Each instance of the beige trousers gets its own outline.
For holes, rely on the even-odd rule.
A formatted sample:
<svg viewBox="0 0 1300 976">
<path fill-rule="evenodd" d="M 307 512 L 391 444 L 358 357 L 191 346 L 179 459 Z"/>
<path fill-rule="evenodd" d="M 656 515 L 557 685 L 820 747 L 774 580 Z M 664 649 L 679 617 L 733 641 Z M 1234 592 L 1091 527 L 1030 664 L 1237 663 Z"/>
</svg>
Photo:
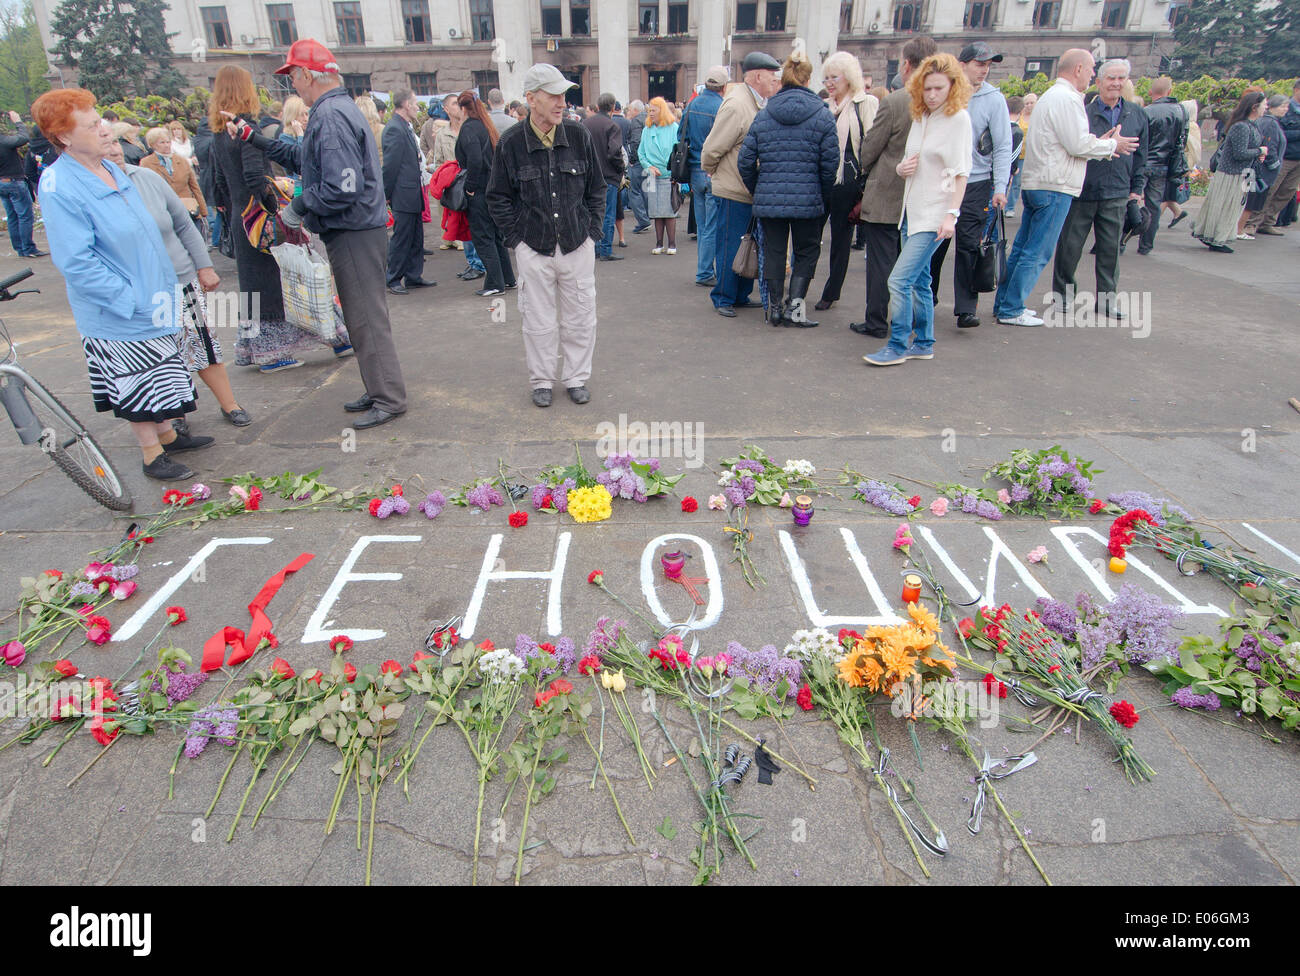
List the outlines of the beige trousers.
<svg viewBox="0 0 1300 976">
<path fill-rule="evenodd" d="M 557 380 L 567 389 L 586 385 L 591 375 L 597 326 L 594 270 L 595 256 L 594 242 L 588 238 L 580 247 L 565 255 L 557 247 L 554 255 L 541 255 L 522 242 L 516 247 L 519 291 L 518 300 L 531 388 L 552 388 Z"/>
</svg>

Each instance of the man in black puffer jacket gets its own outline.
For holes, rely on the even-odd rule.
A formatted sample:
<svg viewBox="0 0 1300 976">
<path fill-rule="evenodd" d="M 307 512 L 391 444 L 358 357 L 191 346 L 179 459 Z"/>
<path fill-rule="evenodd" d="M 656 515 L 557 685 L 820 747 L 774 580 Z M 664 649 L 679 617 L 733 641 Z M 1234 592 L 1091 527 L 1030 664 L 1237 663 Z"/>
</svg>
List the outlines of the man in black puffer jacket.
<svg viewBox="0 0 1300 976">
<path fill-rule="evenodd" d="M 773 324 L 805 328 L 819 325 L 806 317 L 804 300 L 820 254 L 821 219 L 831 192 L 840 158 L 835 122 L 827 106 L 806 86 L 811 74 L 811 65 L 803 51 L 795 51 L 782 66 L 782 87 L 757 114 L 744 139 L 737 159 L 741 179 L 754 197 L 753 213 L 759 218 L 763 241 L 760 272 L 767 285 L 768 320 Z M 787 244 L 793 245 L 788 312 L 783 306 Z"/>
</svg>

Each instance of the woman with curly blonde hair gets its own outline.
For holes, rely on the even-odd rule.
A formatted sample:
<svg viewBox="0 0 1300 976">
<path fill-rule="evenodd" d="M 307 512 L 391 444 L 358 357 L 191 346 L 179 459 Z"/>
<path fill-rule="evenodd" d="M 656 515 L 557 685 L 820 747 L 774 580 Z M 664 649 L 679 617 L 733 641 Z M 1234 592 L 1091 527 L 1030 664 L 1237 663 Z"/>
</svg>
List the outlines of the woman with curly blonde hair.
<svg viewBox="0 0 1300 976">
<path fill-rule="evenodd" d="M 669 159 L 678 137 L 678 121 L 673 109 L 663 97 L 655 97 L 647 107 L 647 117 L 638 152 L 639 161 L 647 175 L 645 192 L 648 214 L 654 220 L 656 241 L 652 254 L 676 255 L 675 239 L 677 212 L 672 203 L 672 183 L 669 171 Z M 665 231 L 668 239 L 666 251 L 664 245 Z"/>
<path fill-rule="evenodd" d="M 933 359 L 934 342 L 934 309 L 929 261 L 942 240 L 952 239 L 972 162 L 973 132 L 967 108 L 972 88 L 954 55 L 938 53 L 925 59 L 907 82 L 913 120 L 904 154 L 895 171 L 906 180 L 900 217 L 900 253 L 889 279 L 891 333 L 886 347 L 863 358 L 868 364 L 880 366 L 897 365 L 911 359 Z"/>
<path fill-rule="evenodd" d="M 354 97 L 354 101 L 373 133 L 377 145 L 381 145 L 384 124 L 373 98 L 369 93 Z M 380 160 L 382 164 L 382 148 L 380 154 Z"/>
</svg>

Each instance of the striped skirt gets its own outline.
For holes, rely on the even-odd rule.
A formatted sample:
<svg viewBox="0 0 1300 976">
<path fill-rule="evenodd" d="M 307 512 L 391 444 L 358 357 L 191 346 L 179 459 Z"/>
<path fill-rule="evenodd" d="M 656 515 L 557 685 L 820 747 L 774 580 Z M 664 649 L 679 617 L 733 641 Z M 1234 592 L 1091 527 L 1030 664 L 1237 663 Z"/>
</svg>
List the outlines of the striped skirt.
<svg viewBox="0 0 1300 976">
<path fill-rule="evenodd" d="M 188 369 L 196 372 L 222 362 L 221 345 L 208 325 L 206 298 L 197 281 L 191 281 L 182 288 L 181 332 L 177 335 L 182 357 Z"/>
<path fill-rule="evenodd" d="M 98 412 L 112 411 L 115 416 L 133 422 L 163 422 L 181 417 L 196 409 L 196 395 L 190 373 L 180 351 L 177 335 L 166 335 L 150 339 L 131 341 L 83 337 L 83 350 L 86 358 L 93 402 Z"/>
</svg>

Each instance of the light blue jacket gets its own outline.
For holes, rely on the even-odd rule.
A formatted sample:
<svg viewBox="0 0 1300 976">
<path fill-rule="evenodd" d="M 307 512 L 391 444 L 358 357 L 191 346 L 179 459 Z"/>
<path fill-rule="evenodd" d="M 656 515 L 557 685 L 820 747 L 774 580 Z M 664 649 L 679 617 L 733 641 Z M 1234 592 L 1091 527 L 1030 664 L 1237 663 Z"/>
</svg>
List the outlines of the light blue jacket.
<svg viewBox="0 0 1300 976">
<path fill-rule="evenodd" d="M 638 150 L 639 160 L 645 170 L 655 166 L 660 172 L 660 179 L 670 179 L 668 164 L 673 148 L 678 138 L 679 123 L 674 122 L 667 126 L 646 126 L 642 134 Z"/>
<path fill-rule="evenodd" d="M 972 97 L 967 107 L 971 120 L 973 139 L 972 169 L 968 179 L 971 183 L 987 180 L 991 176 L 994 181 L 994 193 L 1006 193 L 1010 179 L 1012 134 L 1007 101 L 998 88 L 985 81 Z M 987 129 L 992 141 L 992 155 L 981 155 L 978 148 L 980 140 Z"/>
<path fill-rule="evenodd" d="M 105 160 L 104 165 L 113 176 L 119 189 L 112 189 L 66 152 L 41 175 L 40 198 L 52 260 L 65 278 L 69 303 L 79 332 L 86 337 L 114 340 L 139 341 L 177 332 L 174 315 L 166 314 L 178 280 L 156 223 L 134 183 L 114 164 Z"/>
</svg>

